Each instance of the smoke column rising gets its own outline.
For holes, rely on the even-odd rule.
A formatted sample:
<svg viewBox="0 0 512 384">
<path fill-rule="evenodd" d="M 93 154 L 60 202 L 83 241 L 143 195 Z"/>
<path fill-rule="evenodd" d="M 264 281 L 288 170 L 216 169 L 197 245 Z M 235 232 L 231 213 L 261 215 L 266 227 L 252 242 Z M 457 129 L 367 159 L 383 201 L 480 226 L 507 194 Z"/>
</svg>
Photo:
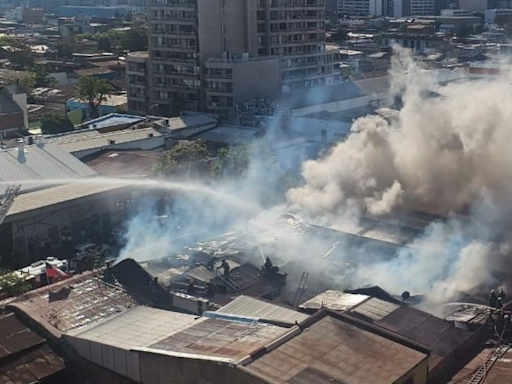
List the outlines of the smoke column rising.
<svg viewBox="0 0 512 384">
<path fill-rule="evenodd" d="M 379 116 L 369 116 L 359 119 L 354 123 L 348 138 L 334 147 L 321 159 L 304 162 L 302 173 L 305 185 L 288 191 L 287 197 L 291 206 L 311 220 L 323 223 L 334 223 L 356 213 L 356 218 L 366 215 L 378 216 L 418 210 L 450 216 L 461 211 L 470 216 L 463 221 L 455 219 L 431 225 L 422 237 L 403 250 L 396 259 L 371 265 L 356 272 L 362 282 L 371 282 L 397 293 L 407 289 L 421 293 L 430 292 L 432 302 L 453 299 L 458 293 L 493 281 L 490 266 L 498 255 L 503 255 L 510 230 L 508 224 L 512 199 L 512 152 L 509 147 L 512 140 L 512 89 L 509 73 L 492 80 L 455 83 L 439 87 L 430 71 L 425 71 L 413 61 L 407 50 L 396 48 L 392 65 L 392 96 L 401 95 L 402 105 L 396 120 L 389 122 Z"/>
</svg>

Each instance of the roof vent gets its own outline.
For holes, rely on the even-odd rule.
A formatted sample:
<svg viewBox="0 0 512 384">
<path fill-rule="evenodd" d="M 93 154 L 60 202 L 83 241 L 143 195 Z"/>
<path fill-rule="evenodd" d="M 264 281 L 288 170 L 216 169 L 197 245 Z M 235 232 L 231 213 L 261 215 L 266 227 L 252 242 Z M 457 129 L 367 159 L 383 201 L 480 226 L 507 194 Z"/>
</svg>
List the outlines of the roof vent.
<svg viewBox="0 0 512 384">
<path fill-rule="evenodd" d="M 115 140 L 111 139 L 109 139 L 108 143 L 109 141 L 109 145 L 114 145 L 115 144 Z"/>
<path fill-rule="evenodd" d="M 24 139 L 19 139 L 17 140 L 18 156 L 20 157 L 24 157 L 25 153 L 25 144 Z"/>
<path fill-rule="evenodd" d="M 154 137 L 154 133 L 149 133 L 148 136 L 149 138 L 153 138 Z"/>
</svg>

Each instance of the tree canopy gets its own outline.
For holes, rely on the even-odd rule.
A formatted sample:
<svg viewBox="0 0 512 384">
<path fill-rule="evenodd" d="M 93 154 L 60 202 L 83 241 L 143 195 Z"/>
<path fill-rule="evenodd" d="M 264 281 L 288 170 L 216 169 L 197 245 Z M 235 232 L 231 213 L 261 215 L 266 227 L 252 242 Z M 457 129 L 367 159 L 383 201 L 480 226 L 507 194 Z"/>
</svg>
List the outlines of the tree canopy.
<svg viewBox="0 0 512 384">
<path fill-rule="evenodd" d="M 156 173 L 160 175 L 171 176 L 189 177 L 194 176 L 211 176 L 213 171 L 210 159 L 211 157 L 205 142 L 201 140 L 197 140 L 189 142 L 181 142 L 177 144 L 163 154 L 156 168 Z"/>
<path fill-rule="evenodd" d="M 5 79 L 5 84 L 17 84 L 21 86 L 26 92 L 26 93 L 30 95 L 35 87 L 36 87 L 36 83 L 35 78 L 33 73 L 29 71 L 24 71 L 22 72 L 18 72 L 7 75 Z"/>
<path fill-rule="evenodd" d="M 41 131 L 45 134 L 55 134 L 68 132 L 73 130 L 74 127 L 68 116 L 64 114 L 52 113 L 44 116 L 41 120 Z"/>
<path fill-rule="evenodd" d="M 117 30 L 110 30 L 106 32 L 99 32 L 92 35 L 78 35 L 76 40 L 85 39 L 97 41 L 99 49 L 108 52 L 138 51 L 143 51 L 148 49 L 148 39 L 147 30 L 139 27 L 135 27 L 130 29 L 121 31 Z"/>
<path fill-rule="evenodd" d="M 110 85 L 104 80 L 91 76 L 80 76 L 78 83 L 78 90 L 80 99 L 87 102 L 91 118 L 95 118 L 99 116 L 98 109 L 101 103 L 106 100 L 107 95 L 110 93 L 111 89 Z"/>
<path fill-rule="evenodd" d="M 16 295 L 22 294 L 31 290 L 31 285 L 25 280 L 21 277 L 14 273 L 8 273 L 0 276 L 0 292 L 5 293 L 11 296 Z"/>
</svg>

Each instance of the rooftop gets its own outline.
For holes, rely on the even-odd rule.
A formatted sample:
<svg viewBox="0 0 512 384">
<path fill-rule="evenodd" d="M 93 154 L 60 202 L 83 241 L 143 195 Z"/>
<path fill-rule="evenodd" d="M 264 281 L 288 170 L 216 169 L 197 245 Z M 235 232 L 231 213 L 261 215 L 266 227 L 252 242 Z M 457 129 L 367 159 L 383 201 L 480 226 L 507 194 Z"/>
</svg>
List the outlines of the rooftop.
<svg viewBox="0 0 512 384">
<path fill-rule="evenodd" d="M 304 328 L 299 334 L 247 365 L 248 370 L 277 383 L 317 383 L 326 382 L 340 384 L 360 384 L 364 383 L 381 384 L 395 383 L 428 357 L 426 354 L 411 347 L 385 337 L 369 329 L 360 326 L 332 313 L 324 312 L 315 318 L 311 318 L 311 324 Z"/>
<path fill-rule="evenodd" d="M 186 328 L 205 319 L 200 319 L 196 320 L 197 316 L 140 306 L 128 310 L 116 316 L 111 317 L 103 321 L 82 329 L 72 331 L 67 333 L 70 336 L 90 341 L 108 345 L 127 350 L 134 348 L 148 347 L 161 340 L 181 331 Z M 141 324 L 144 328 L 144 332 L 141 331 Z"/>
<path fill-rule="evenodd" d="M 116 176 L 147 176 L 151 174 L 159 160 L 161 155 L 161 153 L 153 151 L 107 151 L 92 155 L 82 159 L 83 162 L 101 175 Z"/>
<path fill-rule="evenodd" d="M 495 361 L 493 365 L 486 370 L 485 384 L 508 384 L 512 382 L 512 350 L 509 349 L 505 354 Z M 448 384 L 452 384 L 467 383 L 475 375 L 477 370 L 482 367 L 483 363 L 491 354 L 493 350 L 492 348 L 485 348 L 449 380 Z"/>
<path fill-rule="evenodd" d="M 126 104 L 127 102 L 127 96 L 126 94 L 116 95 L 110 94 L 112 95 L 107 95 L 103 101 L 102 101 L 101 105 L 106 106 L 122 106 Z M 86 101 L 79 99 L 81 98 L 76 97 L 68 100 L 69 102 L 74 103 L 86 103 Z"/>
<path fill-rule="evenodd" d="M 22 192 L 41 187 L 41 183 L 31 183 L 30 181 L 38 180 L 73 179 L 77 179 L 96 175 L 96 172 L 66 151 L 57 145 L 47 143 L 43 145 L 36 145 L 24 146 L 24 153 L 20 153 L 17 147 L 5 150 L 0 150 L 0 182 L 10 182 L 25 181 L 22 186 Z M 4 193 L 6 186 L 0 185 L 0 194 Z"/>
<path fill-rule="evenodd" d="M 168 128 L 172 130 L 176 130 L 180 129 L 189 128 L 195 126 L 201 126 L 213 124 L 212 128 L 217 124 L 217 120 L 211 117 L 204 114 L 191 114 L 189 115 L 185 115 L 178 117 L 166 119 L 168 123 Z"/>
<path fill-rule="evenodd" d="M 210 142 L 231 144 L 234 143 L 244 143 L 250 141 L 256 137 L 260 132 L 260 128 L 248 127 L 243 127 L 228 125 L 219 125 L 219 126 L 193 136 L 194 138 L 198 139 L 202 139 Z"/>
<path fill-rule="evenodd" d="M 299 305 L 299 308 L 306 310 L 318 310 L 325 308 L 336 311 L 344 311 L 348 310 L 370 298 L 371 297 L 365 295 L 345 293 L 333 290 L 328 290 Z"/>
<path fill-rule="evenodd" d="M 65 365 L 63 359 L 56 355 L 52 349 L 46 344 L 46 340 L 44 339 L 20 322 L 13 313 L 5 315 L 0 315 L 0 382 L 5 383 L 28 384 L 42 381 L 46 378 L 64 369 Z"/>
<path fill-rule="evenodd" d="M 80 126 L 84 128 L 97 129 L 111 127 L 130 124 L 134 124 L 143 121 L 145 117 L 123 114 L 119 114 L 113 113 L 88 121 Z"/>
<path fill-rule="evenodd" d="M 293 324 L 297 322 L 301 322 L 308 318 L 309 316 L 288 308 L 258 299 L 247 296 L 239 296 L 233 301 L 219 309 L 216 313 L 246 317 L 262 320 L 268 320 L 283 323 Z"/>
<path fill-rule="evenodd" d="M 52 143 L 57 143 L 61 148 L 70 153 L 94 149 L 106 149 L 114 145 L 148 139 L 152 137 L 159 137 L 163 135 L 153 128 L 143 128 L 134 130 L 131 129 L 102 133 L 96 130 L 85 130 L 77 132 L 72 132 L 68 134 L 50 137 L 48 141 Z"/>
<path fill-rule="evenodd" d="M 12 206 L 8 213 L 6 221 L 13 219 L 15 215 L 46 207 L 53 206 L 62 203 L 86 197 L 117 190 L 129 186 L 129 183 L 120 181 L 116 184 L 90 183 L 73 183 L 44 189 L 22 194 L 16 197 Z"/>
<path fill-rule="evenodd" d="M 54 335 L 58 336 L 62 333 L 82 328 L 125 311 L 139 304 L 124 291 L 118 288 L 107 285 L 96 279 L 90 273 L 86 274 L 78 275 L 59 283 L 32 291 L 21 296 L 8 304 L 9 308 L 15 308 L 24 312 Z"/>
<path fill-rule="evenodd" d="M 32 91 L 32 98 L 39 100 L 43 100 L 46 102 L 57 102 L 64 103 L 68 99 L 78 96 L 78 91 L 76 87 L 72 85 L 68 86 L 63 86 L 56 88 L 48 88 L 44 87 L 36 88 Z"/>
<path fill-rule="evenodd" d="M 78 76 L 91 76 L 104 75 L 114 73 L 113 71 L 108 68 L 96 67 L 95 68 L 83 69 L 78 70 L 74 70 L 74 73 Z"/>
</svg>

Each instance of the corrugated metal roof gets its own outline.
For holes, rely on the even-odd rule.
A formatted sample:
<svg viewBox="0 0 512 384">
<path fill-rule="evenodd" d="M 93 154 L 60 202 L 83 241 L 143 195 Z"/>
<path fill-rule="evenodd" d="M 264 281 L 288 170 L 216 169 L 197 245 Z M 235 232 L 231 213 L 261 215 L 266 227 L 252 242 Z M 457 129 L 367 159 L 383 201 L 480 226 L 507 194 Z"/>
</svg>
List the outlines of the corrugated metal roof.
<svg viewBox="0 0 512 384">
<path fill-rule="evenodd" d="M 179 117 L 172 118 L 168 119 L 168 127 L 173 130 L 178 129 L 189 128 L 194 126 L 198 126 L 210 124 L 214 124 L 218 121 L 213 118 L 206 115 L 200 114 L 195 115 L 186 115 Z"/>
<path fill-rule="evenodd" d="M 9 314 L 4 316 L 0 317 L 0 359 L 2 359 L 2 364 L 0 364 L 0 383 L 5 384 L 17 383 L 18 384 L 27 384 L 37 382 L 65 368 L 63 359 L 56 355 L 50 347 L 46 344 L 46 340 L 35 333 L 18 320 L 14 314 Z"/>
<path fill-rule="evenodd" d="M 64 332 L 85 327 L 101 320 L 111 317 L 138 305 L 136 301 L 124 291 L 114 287 L 108 286 L 86 274 L 73 277 L 51 287 L 54 292 L 66 286 L 72 287 L 67 296 L 58 300 L 50 300 L 47 287 L 29 292 L 8 305 L 14 306 L 28 313 L 34 320 L 39 322 L 45 327 L 51 326 L 50 332 Z"/>
<path fill-rule="evenodd" d="M 247 365 L 247 369 L 278 383 L 319 383 L 328 382 L 348 384 L 389 384 L 395 382 L 427 358 L 425 354 L 376 334 L 329 315 L 318 320 L 298 335 L 251 363 Z"/>
<path fill-rule="evenodd" d="M 70 184 L 29 192 L 16 197 L 12 206 L 7 215 L 6 221 L 18 214 L 45 207 L 85 197 L 116 190 L 129 186 L 129 183 L 124 184 L 122 183 L 114 185 L 105 185 L 92 182 L 93 183 L 80 183 Z"/>
<path fill-rule="evenodd" d="M 85 150 L 101 148 L 107 148 L 113 145 L 147 139 L 151 136 L 156 137 L 162 136 L 159 132 L 152 128 L 142 128 L 144 129 L 118 131 L 102 134 L 94 134 L 94 131 L 90 133 L 56 137 L 49 139 L 50 142 L 59 144 L 59 146 L 68 152 L 72 153 Z"/>
<path fill-rule="evenodd" d="M 119 315 L 81 330 L 77 331 L 68 332 L 69 336 L 98 343 L 112 346 L 128 350 L 132 348 L 147 347 L 184 329 L 205 320 L 202 318 L 196 320 L 197 316 L 140 306 L 129 310 Z"/>
<path fill-rule="evenodd" d="M 11 182 L 33 180 L 77 179 L 96 175 L 96 172 L 76 158 L 55 144 L 46 144 L 43 146 L 33 145 L 24 147 L 24 152 L 21 156 L 17 148 L 0 151 L 0 182 Z M 41 186 L 41 184 L 33 183 L 23 183 L 21 190 L 22 192 Z M 4 193 L 7 185 L 0 185 L 0 194 Z"/>
<path fill-rule="evenodd" d="M 376 298 L 372 298 L 366 301 L 352 309 L 349 311 L 352 313 L 358 314 L 363 316 L 374 321 L 378 321 L 387 316 L 399 308 L 400 308 L 400 305 L 388 302 Z"/>
<path fill-rule="evenodd" d="M 247 296 L 240 296 L 217 311 L 219 313 L 232 315 L 252 317 L 258 319 L 275 321 L 292 324 L 296 322 L 301 322 L 309 317 L 309 316 L 293 310 L 284 307 Z"/>
<path fill-rule="evenodd" d="M 149 348 L 176 353 L 187 353 L 196 355 L 227 358 L 231 359 L 235 363 L 245 357 L 287 333 L 290 329 L 267 324 L 239 322 L 214 319 L 206 319 L 154 344 Z"/>
<path fill-rule="evenodd" d="M 299 305 L 299 308 L 306 309 L 312 309 L 317 310 L 323 308 L 325 308 L 337 311 L 346 311 L 370 298 L 369 296 L 358 294 L 343 293 L 343 292 L 332 290 L 328 290 Z"/>
</svg>

